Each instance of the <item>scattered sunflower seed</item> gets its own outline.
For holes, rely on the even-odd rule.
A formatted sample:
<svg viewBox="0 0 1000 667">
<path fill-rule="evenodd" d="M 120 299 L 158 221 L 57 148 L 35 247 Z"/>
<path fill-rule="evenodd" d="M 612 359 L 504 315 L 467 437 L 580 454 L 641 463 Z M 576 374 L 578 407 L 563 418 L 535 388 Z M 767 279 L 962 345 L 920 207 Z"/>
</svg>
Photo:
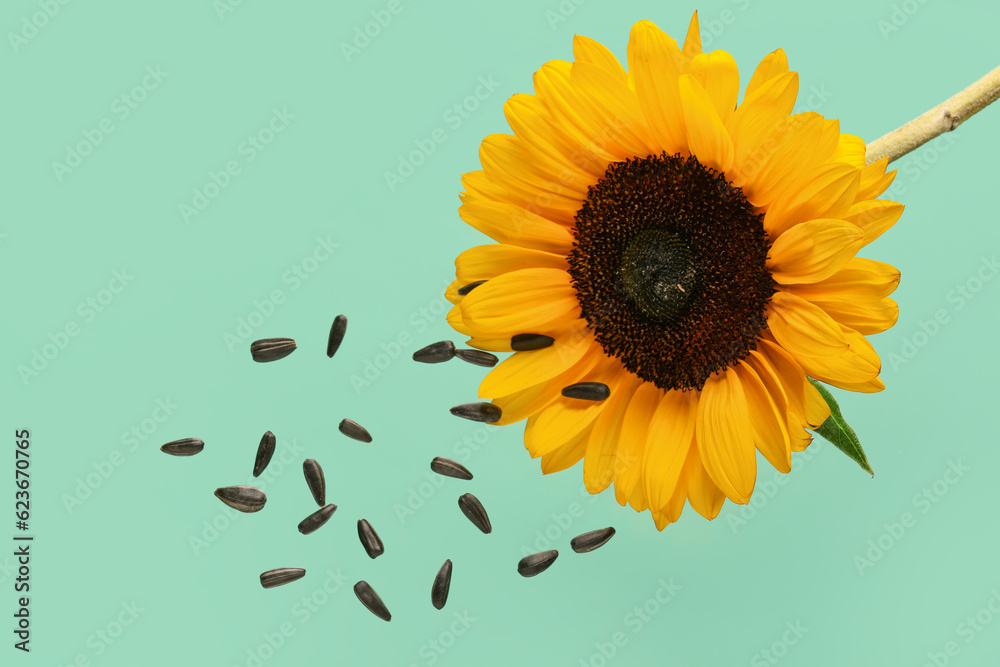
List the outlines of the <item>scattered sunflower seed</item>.
<svg viewBox="0 0 1000 667">
<path fill-rule="evenodd" d="M 371 559 L 375 559 L 384 553 L 384 547 L 383 542 L 367 520 L 363 519 L 358 521 L 358 532 L 360 540 L 366 552 Z"/>
<path fill-rule="evenodd" d="M 251 345 L 251 353 L 254 361 L 259 362 L 268 362 L 280 359 L 285 357 L 292 353 L 296 348 L 296 344 L 294 340 L 289 338 L 273 338 L 254 341 Z"/>
<path fill-rule="evenodd" d="M 356 583 L 354 587 L 354 592 L 363 605 L 374 614 L 387 622 L 391 620 L 391 614 L 380 597 L 367 582 L 362 580 Z"/>
<path fill-rule="evenodd" d="M 466 285 L 462 287 L 457 290 L 458 295 L 462 295 L 463 296 L 468 294 L 477 287 L 488 281 L 485 280 L 480 280 Z"/>
<path fill-rule="evenodd" d="M 610 396 L 610 389 L 606 384 L 597 382 L 580 382 L 563 388 L 561 393 L 564 397 L 584 400 L 597 401 L 602 401 L 606 399 Z"/>
<path fill-rule="evenodd" d="M 355 421 L 348 419 L 343 419 L 339 424 L 338 429 L 341 433 L 350 438 L 366 443 L 372 443 L 372 437 L 367 430 Z"/>
<path fill-rule="evenodd" d="M 594 550 L 602 546 L 610 540 L 615 534 L 615 530 L 612 526 L 605 528 L 584 533 L 575 537 L 571 541 L 571 547 L 574 552 L 581 553 L 586 553 Z"/>
<path fill-rule="evenodd" d="M 558 556 L 558 550 L 550 550 L 532 554 L 525 557 L 520 560 L 517 567 L 518 573 L 524 577 L 532 577 L 548 569 Z"/>
<path fill-rule="evenodd" d="M 345 335 L 347 327 L 347 317 L 341 314 L 335 317 L 329 334 L 327 352 L 327 356 L 332 358 L 341 344 Z"/>
<path fill-rule="evenodd" d="M 304 568 L 277 568 L 265 572 L 260 575 L 260 581 L 263 588 L 267 589 L 283 585 L 302 578 L 306 572 Z"/>
<path fill-rule="evenodd" d="M 468 480 L 473 479 L 473 475 L 467 468 L 452 460 L 444 457 L 435 457 L 431 462 L 430 466 L 432 471 L 441 475 L 459 479 Z"/>
<path fill-rule="evenodd" d="M 266 502 L 266 496 L 263 491 L 255 487 L 244 485 L 224 487 L 216 489 L 215 496 L 227 505 L 241 512 L 250 513 L 256 512 L 262 509 Z"/>
<path fill-rule="evenodd" d="M 472 493 L 466 493 L 459 498 L 458 503 L 461 510 L 470 521 L 485 534 L 491 533 L 492 529 L 489 518 L 481 502 Z"/>
<path fill-rule="evenodd" d="M 515 351 L 529 351 L 541 349 L 549 347 L 554 343 L 554 339 L 549 336 L 541 334 L 525 333 L 527 334 L 517 334 L 511 338 L 511 348 Z"/>
<path fill-rule="evenodd" d="M 162 452 L 175 456 L 192 456 L 202 451 L 204 447 L 204 443 L 201 439 L 193 438 L 187 438 L 166 443 L 160 447 Z"/>
<path fill-rule="evenodd" d="M 448 361 L 455 356 L 455 347 L 452 341 L 446 340 L 430 344 L 413 353 L 412 357 L 414 361 L 425 363 L 440 363 Z"/>
<path fill-rule="evenodd" d="M 329 504 L 311 514 L 298 524 L 298 529 L 300 533 L 307 535 L 315 531 L 327 522 L 338 507 L 334 504 Z"/>
<path fill-rule="evenodd" d="M 455 356 L 462 360 L 474 365 L 485 367 L 492 367 L 496 365 L 499 360 L 497 356 L 485 351 L 473 349 L 459 349 L 455 351 Z"/>
<path fill-rule="evenodd" d="M 435 577 L 432 588 L 431 595 L 432 603 L 435 608 L 439 610 L 445 606 L 448 597 L 452 572 L 452 562 L 449 558 L 444 563 Z"/>
<path fill-rule="evenodd" d="M 267 431 L 263 436 L 259 444 L 255 460 L 253 471 L 253 476 L 258 477 L 265 469 L 270 461 L 275 449 L 276 438 L 272 432 Z"/>
<path fill-rule="evenodd" d="M 502 416 L 502 412 L 500 407 L 491 403 L 481 402 L 462 404 L 451 408 L 450 411 L 453 415 L 474 421 L 489 423 L 498 421 Z"/>
<path fill-rule="evenodd" d="M 325 507 L 325 480 L 321 466 L 316 460 L 308 459 L 303 462 L 303 470 L 306 481 L 310 491 L 315 500 L 320 507 Z"/>
</svg>

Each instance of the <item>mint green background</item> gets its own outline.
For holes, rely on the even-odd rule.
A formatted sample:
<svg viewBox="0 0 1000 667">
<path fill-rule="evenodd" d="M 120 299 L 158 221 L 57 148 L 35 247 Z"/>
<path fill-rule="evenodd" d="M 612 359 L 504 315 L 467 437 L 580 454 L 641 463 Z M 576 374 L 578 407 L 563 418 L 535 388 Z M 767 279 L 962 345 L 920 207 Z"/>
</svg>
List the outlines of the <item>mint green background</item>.
<svg viewBox="0 0 1000 667">
<path fill-rule="evenodd" d="M 220 17 L 210 0 L 157 4 L 98 0 L 66 4 L 25 44 L 0 46 L 5 95 L 0 270 L 3 282 L 3 446 L 0 450 L 0 536 L 13 532 L 13 430 L 32 430 L 32 654 L 12 649 L 13 559 L 0 557 L 1 664 L 188 665 L 253 665 L 267 634 L 293 629 L 265 665 L 602 665 L 600 647 L 621 633 L 611 665 L 922 665 L 955 641 L 948 664 L 991 665 L 1000 646 L 1000 620 L 983 611 L 976 631 L 966 624 L 1000 589 L 995 493 L 996 335 L 1000 281 L 988 282 L 968 301 L 952 293 L 1000 249 L 996 205 L 1000 110 L 989 109 L 940 143 L 902 160 L 893 195 L 908 206 L 900 224 L 864 252 L 901 268 L 899 324 L 873 340 L 884 359 L 884 394 L 839 395 L 877 473 L 872 480 L 829 444 L 797 457 L 787 478 L 762 465 L 753 511 L 728 504 L 711 524 L 688 509 L 679 523 L 658 534 L 649 517 L 618 506 L 611 495 L 583 496 L 580 468 L 544 478 L 521 444 L 522 426 L 494 429 L 452 418 L 447 408 L 473 399 L 484 370 L 461 362 L 425 367 L 407 359 L 416 347 L 455 335 L 443 320 L 441 296 L 460 250 L 487 241 L 457 218 L 460 173 L 475 169 L 482 136 L 507 130 L 501 106 L 509 95 L 531 91 L 531 75 L 546 59 L 570 59 L 573 33 L 590 35 L 624 56 L 630 24 L 646 17 L 680 37 L 695 6 L 658 2 L 562 2 L 565 21 L 549 25 L 559 2 L 411 2 L 349 63 L 339 47 L 388 3 L 270 3 L 248 0 Z M 817 110 L 869 140 L 895 127 L 996 67 L 995 2 L 908 2 L 891 34 L 878 28 L 903 6 L 858 0 L 820 5 L 774 0 L 712 1 L 699 5 L 706 45 L 734 53 L 746 82 L 759 58 L 780 45 L 801 75 L 802 106 L 814 88 L 831 94 Z M 258 438 L 270 428 L 293 462 L 268 484 L 266 510 L 229 521 L 211 492 L 216 486 L 247 483 Z M 298 469 L 307 456 L 322 462 L 336 513 L 325 529 L 304 538 L 294 526 L 314 508 Z M 523 547 L 533 551 L 538 532 L 550 531 L 562 556 L 546 574 L 525 580 L 514 572 Z M 447 140 L 392 192 L 382 175 L 438 127 Z M 185 223 L 178 209 L 232 159 L 242 170 L 202 213 Z M 115 129 L 60 183 L 51 165 L 106 117 Z M 250 339 L 293 336 L 302 348 L 279 364 L 255 365 L 246 350 Z M 71 322 L 80 330 L 37 377 L 23 381 L 18 370 Z M 252 162 L 238 147 L 270 121 L 274 107 L 295 117 Z M 123 120 L 111 105 L 157 66 L 169 75 Z M 284 301 L 233 350 L 224 338 L 276 289 Z M 477 478 L 429 485 L 427 462 L 437 454 L 466 462 Z M 468 490 L 483 499 L 496 530 L 484 537 L 461 516 L 455 498 Z M 491 75 L 499 88 L 456 128 L 442 116 Z M 604 549 L 583 556 L 568 550 L 570 536 L 608 524 L 620 532 Z M 440 613 L 428 604 L 431 580 L 445 557 L 456 562 L 451 598 Z M 350 588 L 359 578 L 369 580 L 394 613 L 387 625 L 361 607 Z M 387 544 L 384 557 L 369 561 L 356 539 L 355 521 L 369 518 Z M 305 566 L 307 577 L 281 589 L 261 590 L 258 573 L 279 566 Z M 123 267 L 133 281 L 92 319 L 86 306 Z M 159 453 L 162 442 L 193 435 L 208 443 L 202 455 L 184 460 Z M 334 360 L 323 356 L 329 321 L 341 311 L 351 318 L 347 338 Z M 298 285 L 290 272 L 315 251 L 318 236 L 340 246 Z M 40 4 L 15 0 L 0 11 L 3 32 L 18 31 Z M 135 447 L 126 432 L 153 416 L 158 398 L 177 408 Z M 670 602 L 640 622 L 632 610 L 656 596 L 662 580 L 680 587 Z M 370 427 L 376 442 L 363 446 L 337 434 L 336 423 L 348 416 Z M 387 348 L 400 355 L 358 392 L 350 382 Z M 110 644 L 97 631 L 114 633 L 123 604 L 142 609 Z M 190 544 L 214 520 L 225 528 L 197 554 Z M 857 564 L 880 538 L 891 548 L 870 567 Z M 950 319 L 928 339 L 917 334 L 939 309 Z M 430 496 L 413 515 L 396 516 L 411 492 Z M 321 593 L 328 568 L 346 579 L 333 594 Z M 969 468 L 953 485 L 942 481 L 951 461 Z M 459 636 L 451 635 L 456 613 L 476 619 Z M 314 594 L 323 604 L 305 618 L 299 600 Z M 907 513 L 913 518 L 898 540 L 886 532 Z"/>
</svg>

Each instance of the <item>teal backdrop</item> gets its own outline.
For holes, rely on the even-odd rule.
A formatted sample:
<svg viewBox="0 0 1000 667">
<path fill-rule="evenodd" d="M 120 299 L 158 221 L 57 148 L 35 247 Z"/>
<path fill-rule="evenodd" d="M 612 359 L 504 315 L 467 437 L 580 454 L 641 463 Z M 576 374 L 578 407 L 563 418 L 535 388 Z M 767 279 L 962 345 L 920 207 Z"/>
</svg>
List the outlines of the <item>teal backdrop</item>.
<svg viewBox="0 0 1000 667">
<path fill-rule="evenodd" d="M 583 491 L 581 467 L 546 477 L 522 446 L 523 424 L 497 429 L 454 418 L 448 408 L 474 399 L 485 369 L 467 364 L 420 365 L 408 358 L 418 347 L 442 339 L 465 340 L 448 328 L 443 297 L 458 252 L 487 240 L 457 218 L 461 173 L 476 169 L 481 138 L 508 130 L 501 107 L 512 94 L 531 92 L 532 73 L 547 59 L 571 59 L 573 34 L 592 36 L 624 58 L 631 23 L 648 18 L 679 38 L 698 8 L 705 46 L 734 54 L 745 84 L 759 59 L 781 46 L 801 78 L 799 107 L 841 119 L 843 130 L 874 140 L 997 67 L 996 24 L 1000 14 L 994 2 L 714 0 L 699 3 L 587 0 L 474 2 L 389 0 L 337 3 L 187 0 L 176 2 L 10 0 L 0 12 L 4 109 L 0 262 L 3 284 L 0 602 L 0 664 L 54 666 L 601 665 L 991 665 L 1000 647 L 996 437 L 1000 228 L 996 214 L 1000 109 L 988 109 L 951 134 L 902 159 L 890 197 L 907 204 L 901 222 L 863 253 L 900 267 L 899 322 L 872 340 L 883 359 L 884 393 L 836 396 L 867 449 L 874 479 L 830 445 L 816 442 L 783 477 L 762 463 L 752 507 L 726 506 L 712 523 L 690 511 L 660 534 L 649 517 Z M 278 451 L 262 483 L 270 500 L 258 515 L 230 513 L 211 493 L 218 486 L 249 483 L 256 444 L 266 429 L 277 434 Z M 321 531 L 302 537 L 295 525 L 315 508 L 301 475 L 305 457 L 321 462 L 336 514 Z M 30 654 L 14 649 L 18 599 L 14 534 L 30 536 Z M 15 530 L 15 431 L 30 429 L 31 514 L 27 532 Z M 280 363 L 255 364 L 247 351 L 252 339 L 288 336 L 301 348 Z M 581 556 L 568 549 L 571 536 L 610 524 L 619 532 L 604 548 Z M 488 509 L 495 531 L 484 536 L 461 515 L 455 500 L 469 491 Z M 515 572 L 522 554 L 546 548 L 560 549 L 555 566 L 531 580 Z M 430 606 L 430 583 L 446 557 L 455 563 L 450 599 L 441 612 Z M 369 581 L 394 614 L 388 625 L 361 607 L 351 587 Z M 367 518 L 386 542 L 385 556 L 370 561 L 355 536 L 359 518 Z M 281 588 L 262 590 L 258 574 L 285 565 L 307 568 L 306 578 Z M 469 483 L 430 475 L 433 456 L 454 457 L 476 474 Z M 158 446 L 185 436 L 203 438 L 206 450 L 193 458 L 166 457 Z M 350 317 L 346 340 L 333 360 L 324 355 L 329 324 L 339 312 Z M 375 442 L 364 446 L 336 432 L 345 416 L 368 426 Z"/>
</svg>

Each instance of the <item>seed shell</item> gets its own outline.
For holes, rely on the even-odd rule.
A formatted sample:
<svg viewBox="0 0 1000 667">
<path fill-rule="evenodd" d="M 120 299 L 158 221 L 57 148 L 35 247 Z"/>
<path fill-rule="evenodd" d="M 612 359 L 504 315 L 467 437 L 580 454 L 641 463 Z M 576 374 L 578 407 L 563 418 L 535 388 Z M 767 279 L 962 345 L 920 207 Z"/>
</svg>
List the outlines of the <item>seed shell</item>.
<svg viewBox="0 0 1000 667">
<path fill-rule="evenodd" d="M 468 284 L 462 287 L 457 290 L 457 294 L 463 296 L 468 294 L 477 287 L 488 281 L 484 280 L 480 280 Z"/>
<path fill-rule="evenodd" d="M 253 476 L 258 477 L 266 468 L 275 450 L 276 439 L 274 435 L 271 431 L 267 431 L 262 437 L 257 451 L 253 471 Z"/>
<path fill-rule="evenodd" d="M 193 438 L 187 438 L 166 443 L 160 447 L 162 452 L 175 456 L 183 457 L 190 456 L 200 453 L 204 447 L 204 443 L 201 439 Z"/>
<path fill-rule="evenodd" d="M 450 459 L 443 457 L 435 457 L 431 462 L 430 466 L 432 471 L 438 474 L 449 477 L 465 480 L 469 480 L 473 479 L 473 474 L 464 466 Z"/>
<path fill-rule="evenodd" d="M 358 530 L 359 538 L 366 552 L 371 559 L 375 559 L 384 553 L 384 544 L 378 535 L 367 520 L 363 519 L 358 521 Z"/>
<path fill-rule="evenodd" d="M 237 485 L 239 486 L 221 487 L 215 490 L 216 497 L 229 506 L 241 512 L 250 513 L 256 512 L 262 509 L 266 502 L 266 496 L 264 492 L 258 488 L 246 485 Z"/>
<path fill-rule="evenodd" d="M 491 533 L 492 529 L 489 518 L 481 502 L 472 493 L 466 493 L 459 498 L 458 503 L 461 510 L 470 521 L 485 534 Z"/>
<path fill-rule="evenodd" d="M 343 341 L 347 327 L 347 317 L 343 314 L 336 316 L 331 327 L 328 340 L 327 356 L 332 358 Z"/>
<path fill-rule="evenodd" d="M 491 403 L 480 402 L 463 404 L 451 408 L 450 411 L 453 415 L 474 421 L 489 423 L 498 421 L 502 416 L 502 411 L 500 407 Z"/>
<path fill-rule="evenodd" d="M 586 553 L 594 550 L 602 546 L 610 540 L 615 534 L 615 529 L 612 527 L 605 528 L 587 532 L 572 538 L 571 543 L 572 550 L 577 553 Z"/>
<path fill-rule="evenodd" d="M 303 471 L 309 489 L 316 503 L 321 507 L 325 507 L 325 480 L 322 468 L 316 460 L 312 459 L 306 459 L 303 464 Z"/>
<path fill-rule="evenodd" d="M 454 352 L 456 357 L 471 364 L 483 367 L 492 367 L 496 365 L 499 360 L 497 356 L 485 351 L 473 349 L 459 349 Z"/>
<path fill-rule="evenodd" d="M 257 362 L 268 362 L 277 360 L 285 357 L 292 353 L 296 348 L 296 344 L 294 340 L 289 338 L 274 338 L 270 339 L 264 339 L 252 342 L 250 347 L 253 360 Z"/>
<path fill-rule="evenodd" d="M 300 533 L 307 535 L 313 532 L 325 524 L 336 510 L 337 506 L 334 504 L 329 504 L 314 512 L 307 517 L 298 524 L 298 529 Z"/>
<path fill-rule="evenodd" d="M 525 333 L 527 334 L 517 334 L 511 338 L 511 349 L 515 351 L 529 351 L 541 349 L 549 347 L 554 343 L 554 339 L 549 336 L 541 334 Z"/>
<path fill-rule="evenodd" d="M 260 575 L 260 581 L 263 588 L 267 589 L 283 585 L 302 578 L 306 572 L 304 568 L 277 568 L 265 572 Z"/>
<path fill-rule="evenodd" d="M 436 363 L 440 363 L 448 361 L 455 356 L 455 347 L 453 342 L 449 340 L 445 340 L 428 345 L 413 353 L 412 357 L 414 361 L 431 364 Z"/>
<path fill-rule="evenodd" d="M 391 614 L 380 597 L 367 582 L 362 580 L 356 583 L 354 587 L 354 592 L 363 605 L 374 614 L 387 622 L 391 620 Z"/>
<path fill-rule="evenodd" d="M 445 606 L 448 597 L 452 572 L 452 562 L 449 558 L 444 563 L 436 575 L 432 586 L 431 597 L 432 603 L 435 608 L 439 610 Z"/>
<path fill-rule="evenodd" d="M 607 384 L 596 382 L 580 382 L 568 386 L 562 389 L 561 393 L 564 397 L 584 400 L 597 401 L 602 401 L 606 399 L 610 396 L 610 389 Z"/>
<path fill-rule="evenodd" d="M 350 438 L 366 443 L 372 443 L 372 437 L 367 430 L 355 421 L 348 419 L 343 419 L 339 424 L 338 429 L 341 433 Z"/>
<path fill-rule="evenodd" d="M 533 577 L 549 568 L 558 556 L 558 550 L 550 550 L 532 554 L 525 557 L 520 560 L 517 567 L 518 573 L 524 577 Z"/>
</svg>

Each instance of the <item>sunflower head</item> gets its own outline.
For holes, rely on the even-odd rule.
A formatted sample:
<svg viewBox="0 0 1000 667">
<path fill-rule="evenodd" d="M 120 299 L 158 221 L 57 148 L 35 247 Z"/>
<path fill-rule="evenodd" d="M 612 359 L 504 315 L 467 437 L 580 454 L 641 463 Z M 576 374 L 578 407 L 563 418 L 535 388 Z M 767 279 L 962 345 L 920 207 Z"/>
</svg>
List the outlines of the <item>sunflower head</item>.
<svg viewBox="0 0 1000 667">
<path fill-rule="evenodd" d="M 448 322 L 480 350 L 511 351 L 512 338 L 533 334 L 553 339 L 547 348 L 516 351 L 484 379 L 478 392 L 501 409 L 500 425 L 526 420 L 525 445 L 547 474 L 583 461 L 584 482 L 592 494 L 613 485 L 618 503 L 650 511 L 659 529 L 678 519 L 686 502 L 708 519 L 716 517 L 725 499 L 747 504 L 755 484 L 758 452 L 781 473 L 791 470 L 791 452 L 803 450 L 831 411 L 808 377 L 851 391 L 881 391 L 880 360 L 865 336 L 893 326 L 898 308 L 889 297 L 900 277 L 894 267 L 855 255 L 897 221 L 903 206 L 877 198 L 893 180 L 885 159 L 865 166 L 865 143 L 857 136 L 840 133 L 839 122 L 812 112 L 792 113 L 799 81 L 780 49 L 763 58 L 740 97 L 739 74 L 733 56 L 723 51 L 702 53 L 696 13 L 682 48 L 650 21 L 636 23 L 629 38 L 627 70 L 605 47 L 583 36 L 574 38 L 574 62 L 546 62 L 534 76 L 534 94 L 514 95 L 504 107 L 513 135 L 489 135 L 479 149 L 483 169 L 463 176 L 461 218 L 497 242 L 466 250 L 456 260 L 457 278 L 446 294 L 454 305 Z M 589 391 L 562 391 L 583 382 Z"/>
</svg>

